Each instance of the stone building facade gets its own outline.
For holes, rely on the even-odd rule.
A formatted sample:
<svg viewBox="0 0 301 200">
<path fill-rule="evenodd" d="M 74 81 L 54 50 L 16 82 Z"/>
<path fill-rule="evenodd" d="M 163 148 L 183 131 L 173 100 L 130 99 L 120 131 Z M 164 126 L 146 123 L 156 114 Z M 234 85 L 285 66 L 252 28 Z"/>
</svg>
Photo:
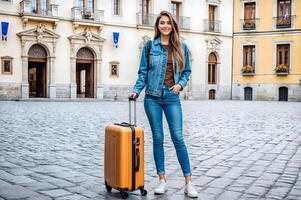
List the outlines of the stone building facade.
<svg viewBox="0 0 301 200">
<path fill-rule="evenodd" d="M 233 5 L 231 1 L 213 0 L 196 1 L 190 0 L 79 0 L 68 1 L 48 0 L 0 0 L 0 22 L 8 23 L 8 30 L 4 40 L 0 41 L 1 72 L 0 77 L 0 99 L 13 99 L 46 98 L 56 99 L 67 98 L 125 99 L 136 80 L 141 51 L 146 40 L 153 38 L 154 33 L 153 28 L 154 21 L 160 10 L 167 10 L 173 13 L 179 24 L 182 39 L 188 46 L 190 50 L 192 69 L 192 74 L 190 82 L 181 95 L 187 99 L 231 99 L 232 53 L 232 27 Z M 113 34 L 119 34 L 118 45 L 114 41 Z"/>
</svg>

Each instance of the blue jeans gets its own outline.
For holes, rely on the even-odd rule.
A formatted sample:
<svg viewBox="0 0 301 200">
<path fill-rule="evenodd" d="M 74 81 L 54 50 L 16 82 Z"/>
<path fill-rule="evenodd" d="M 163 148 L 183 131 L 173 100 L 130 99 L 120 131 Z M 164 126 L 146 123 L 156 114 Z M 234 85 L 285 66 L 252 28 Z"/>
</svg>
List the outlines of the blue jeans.
<svg viewBox="0 0 301 200">
<path fill-rule="evenodd" d="M 176 150 L 178 160 L 181 166 L 184 176 L 190 176 L 191 172 L 189 158 L 187 150 L 184 142 L 183 135 L 183 127 L 182 110 L 179 95 L 175 94 L 166 87 L 163 87 L 162 97 L 157 97 L 149 95 L 145 95 L 144 104 L 145 111 L 149 121 L 152 132 L 153 142 L 153 153 L 157 170 L 157 174 L 165 174 L 164 152 L 163 145 L 164 140 L 163 123 L 162 119 L 163 117 L 163 110 L 165 115 L 169 128 L 172 140 Z"/>
</svg>

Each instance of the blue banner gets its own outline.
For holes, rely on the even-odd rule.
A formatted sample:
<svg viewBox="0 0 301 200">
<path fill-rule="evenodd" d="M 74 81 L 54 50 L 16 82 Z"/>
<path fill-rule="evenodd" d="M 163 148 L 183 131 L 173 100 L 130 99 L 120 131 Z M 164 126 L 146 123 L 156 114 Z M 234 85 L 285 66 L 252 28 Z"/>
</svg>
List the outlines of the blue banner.
<svg viewBox="0 0 301 200">
<path fill-rule="evenodd" d="M 113 37 L 114 47 L 117 48 L 118 48 L 119 34 L 119 32 L 113 32 Z"/>
<path fill-rule="evenodd" d="M 2 35 L 2 39 L 3 41 L 7 41 L 7 37 L 9 24 L 8 22 L 1 22 Z"/>
</svg>

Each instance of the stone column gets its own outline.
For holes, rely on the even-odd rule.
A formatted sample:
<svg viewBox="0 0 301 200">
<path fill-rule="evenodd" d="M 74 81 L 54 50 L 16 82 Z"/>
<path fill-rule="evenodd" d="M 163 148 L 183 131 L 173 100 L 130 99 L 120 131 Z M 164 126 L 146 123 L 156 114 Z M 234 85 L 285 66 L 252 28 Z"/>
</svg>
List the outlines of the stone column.
<svg viewBox="0 0 301 200">
<path fill-rule="evenodd" d="M 22 75 L 21 92 L 21 98 L 24 99 L 28 99 L 29 97 L 29 90 L 28 73 L 28 56 L 22 56 Z"/>
<path fill-rule="evenodd" d="M 101 60 L 99 59 L 97 59 L 95 63 L 96 63 L 96 93 L 97 91 L 96 96 L 96 98 L 99 99 L 103 99 L 104 94 L 104 90 L 102 85 L 101 82 Z"/>
<path fill-rule="evenodd" d="M 55 75 L 55 57 L 49 57 L 47 63 L 49 68 L 48 72 L 49 84 L 49 98 L 51 99 L 55 99 L 56 97 L 56 92 Z"/>
<path fill-rule="evenodd" d="M 71 58 L 71 63 L 70 76 L 71 74 L 70 81 L 70 98 L 72 99 L 76 99 L 77 95 L 76 93 L 77 89 L 76 78 L 76 58 L 72 57 Z"/>
</svg>

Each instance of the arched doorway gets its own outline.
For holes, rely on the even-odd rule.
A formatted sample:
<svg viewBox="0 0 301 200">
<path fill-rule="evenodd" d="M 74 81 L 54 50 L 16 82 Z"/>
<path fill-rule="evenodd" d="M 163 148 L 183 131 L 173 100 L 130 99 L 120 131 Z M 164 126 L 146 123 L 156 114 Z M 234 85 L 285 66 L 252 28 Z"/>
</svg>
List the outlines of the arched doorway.
<svg viewBox="0 0 301 200">
<path fill-rule="evenodd" d="M 252 100 L 253 99 L 252 95 L 253 93 L 253 89 L 250 87 L 245 87 L 244 90 L 244 100 Z"/>
<path fill-rule="evenodd" d="M 210 100 L 214 100 L 215 99 L 215 95 L 216 91 L 214 89 L 210 89 L 212 90 L 209 90 L 209 98 Z"/>
<path fill-rule="evenodd" d="M 84 47 L 80 49 L 79 49 L 77 53 L 76 60 L 76 75 L 77 93 L 77 97 L 80 98 L 94 98 L 94 55 L 92 51 L 88 48 Z"/>
<path fill-rule="evenodd" d="M 280 87 L 279 90 L 279 101 L 288 101 L 288 88 L 286 87 Z"/>
<path fill-rule="evenodd" d="M 47 53 L 45 49 L 40 45 L 38 44 L 34 44 L 36 45 L 31 46 L 28 52 L 28 72 L 29 92 L 29 97 L 47 97 Z"/>
<path fill-rule="evenodd" d="M 217 58 L 215 54 L 214 53 L 210 53 L 209 55 L 208 62 L 208 84 L 216 84 L 217 76 Z"/>
</svg>

